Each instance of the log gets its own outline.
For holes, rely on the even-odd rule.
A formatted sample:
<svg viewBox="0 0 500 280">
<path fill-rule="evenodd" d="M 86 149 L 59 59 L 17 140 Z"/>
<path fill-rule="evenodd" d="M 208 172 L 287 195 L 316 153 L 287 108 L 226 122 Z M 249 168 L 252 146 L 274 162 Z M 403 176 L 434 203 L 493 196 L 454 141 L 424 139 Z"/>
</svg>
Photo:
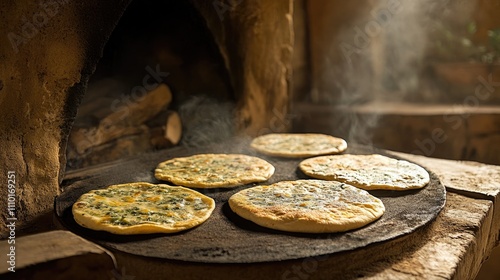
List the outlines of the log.
<svg viewBox="0 0 500 280">
<path fill-rule="evenodd" d="M 160 111 L 168 106 L 172 99 L 172 94 L 168 86 L 164 84 L 161 84 L 146 95 L 142 97 L 131 98 L 135 102 L 130 104 L 125 103 L 125 106 L 121 106 L 111 114 L 104 118 L 99 125 L 98 130 L 106 130 L 110 124 L 117 126 L 136 126 L 142 124 L 157 115 Z"/>
<path fill-rule="evenodd" d="M 166 121 L 164 132 L 164 138 L 169 141 L 170 144 L 171 142 L 171 146 L 178 144 L 181 138 L 182 134 L 182 126 L 180 117 L 178 113 L 173 111 L 169 111 L 167 116 Z"/>
<path fill-rule="evenodd" d="M 76 129 L 70 136 L 70 143 L 74 148 L 78 154 L 82 155 L 89 149 L 110 142 L 122 136 L 135 135 L 144 131 L 138 127 L 157 115 L 170 104 L 172 97 L 171 90 L 164 84 L 162 84 L 144 96 L 136 98 L 136 102 L 128 104 L 124 102 L 126 106 L 120 106 L 112 113 L 103 118 L 99 123 L 97 127 L 85 127 Z M 110 108 L 114 105 L 110 103 Z"/>
<path fill-rule="evenodd" d="M 139 128 L 140 133 L 129 135 L 125 135 L 103 144 L 89 148 L 84 154 L 80 155 L 76 154 L 73 150 L 68 151 L 68 166 L 71 168 L 80 168 L 102 163 L 105 162 L 110 162 L 126 156 L 134 155 L 139 153 L 152 150 L 152 147 L 150 139 L 150 129 L 142 124 Z"/>
<path fill-rule="evenodd" d="M 98 106 L 93 108 L 93 112 L 87 111 L 87 115 L 81 115 L 69 137 L 69 143 L 67 151 L 68 163 L 68 168 L 79 168 L 107 161 L 115 160 L 123 156 L 131 155 L 155 149 L 170 147 L 178 143 L 182 129 L 177 114 L 166 109 L 172 100 L 172 94 L 167 85 L 162 84 L 144 96 L 132 95 L 127 99 L 115 99 L 111 102 L 106 96 L 93 100 Z M 171 139 L 166 138 L 164 125 L 167 118 L 168 135 Z"/>
<path fill-rule="evenodd" d="M 110 143 L 117 139 L 121 137 L 140 134 L 145 130 L 143 126 L 131 127 L 123 127 L 111 125 L 106 127 L 106 129 L 99 129 L 95 127 L 81 128 L 74 130 L 70 137 L 70 149 L 76 152 L 75 156 L 84 155 L 92 150 L 96 147 Z"/>
<path fill-rule="evenodd" d="M 153 127 L 150 130 L 150 141 L 153 148 L 158 149 L 162 149 L 172 147 L 178 144 L 181 138 L 182 134 L 182 125 L 180 117 L 178 113 L 174 111 L 167 110 L 164 114 L 163 112 L 162 115 L 164 125 Z"/>
<path fill-rule="evenodd" d="M 171 144 L 169 142 L 164 136 L 164 132 L 165 128 L 161 126 L 159 127 L 155 127 L 150 129 L 150 144 L 153 148 L 158 150 L 170 147 Z"/>
</svg>

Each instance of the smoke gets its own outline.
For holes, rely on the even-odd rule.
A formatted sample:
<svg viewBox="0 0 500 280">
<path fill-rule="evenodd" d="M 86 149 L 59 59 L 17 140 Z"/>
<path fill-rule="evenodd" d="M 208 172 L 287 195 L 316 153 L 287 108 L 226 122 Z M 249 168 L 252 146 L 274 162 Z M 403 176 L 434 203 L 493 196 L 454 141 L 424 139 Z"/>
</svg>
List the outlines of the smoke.
<svg viewBox="0 0 500 280">
<path fill-rule="evenodd" d="M 427 46 L 428 26 L 433 14 L 446 8 L 449 0 L 423 0 L 419 1 L 401 0 L 381 0 L 351 26 L 343 30 L 339 35 L 336 41 L 338 48 L 332 48 L 341 54 L 341 60 L 337 64 L 333 64 L 327 73 L 335 78 L 332 88 L 337 88 L 339 99 L 334 101 L 339 107 L 340 111 L 333 123 L 335 130 L 349 141 L 368 145 L 372 144 L 373 132 L 379 123 L 380 114 L 375 113 L 381 103 L 396 103 L 410 100 L 412 95 L 418 94 Z M 374 111 L 360 112 L 357 108 L 366 103 Z"/>
<path fill-rule="evenodd" d="M 230 102 L 222 102 L 218 100 L 204 96 L 194 96 L 179 106 L 179 113 L 183 127 L 183 135 L 181 141 L 181 145 L 188 147 L 201 147 L 226 140 L 233 136 L 235 132 L 234 113 L 234 104 Z"/>
</svg>

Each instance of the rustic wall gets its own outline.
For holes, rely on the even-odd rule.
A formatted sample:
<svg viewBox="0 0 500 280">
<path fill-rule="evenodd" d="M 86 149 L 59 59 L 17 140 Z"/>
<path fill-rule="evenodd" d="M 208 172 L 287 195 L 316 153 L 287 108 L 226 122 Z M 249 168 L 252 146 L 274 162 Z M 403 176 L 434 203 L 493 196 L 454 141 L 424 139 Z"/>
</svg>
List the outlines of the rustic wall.
<svg viewBox="0 0 500 280">
<path fill-rule="evenodd" d="M 87 81 L 100 57 L 104 44 L 127 4 L 127 0 L 74 2 L 65 0 L 27 1 L 16 1 L 10 0 L 0 2 L 0 17 L 2 21 L 0 32 L 2 39 L 0 46 L 0 129 L 0 167 L 2 174 L 1 205 L 7 205 L 7 171 L 14 171 L 16 175 L 16 205 L 17 229 L 30 226 L 30 222 L 43 214 L 51 211 L 54 196 L 58 194 L 58 183 L 63 173 L 66 139 Z M 0 213 L 0 229 L 4 237 L 7 233 L 5 220 L 11 215 L 4 208 Z"/>
<path fill-rule="evenodd" d="M 206 20 L 209 28 L 212 32 L 225 60 L 238 101 L 239 125 L 241 130 L 251 135 L 261 134 L 271 131 L 285 131 L 290 124 L 283 118 L 288 114 L 293 44 L 293 0 L 270 1 L 266 0 L 246 1 L 241 0 L 225 1 L 201 1 L 191 0 Z"/>
</svg>

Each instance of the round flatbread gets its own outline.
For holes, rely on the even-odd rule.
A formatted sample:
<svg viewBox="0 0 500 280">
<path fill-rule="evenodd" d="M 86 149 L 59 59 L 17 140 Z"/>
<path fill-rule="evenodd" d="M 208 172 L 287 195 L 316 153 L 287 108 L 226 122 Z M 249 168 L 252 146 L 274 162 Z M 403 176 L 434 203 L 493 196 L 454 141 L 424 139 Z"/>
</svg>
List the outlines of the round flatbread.
<svg viewBox="0 0 500 280">
<path fill-rule="evenodd" d="M 368 155 L 360 155 L 344 154 L 346 155 L 324 156 L 307 159 L 301 162 L 299 166 L 302 171 L 310 177 L 327 180 L 334 180 L 344 182 L 363 189 L 370 190 L 380 189 L 389 190 L 400 190 L 417 189 L 425 186 L 429 183 L 430 179 L 428 172 L 420 166 L 403 160 L 399 160 L 376 154 Z"/>
<path fill-rule="evenodd" d="M 175 158 L 160 163 L 155 170 L 155 177 L 160 180 L 168 181 L 179 185 L 197 188 L 218 188 L 233 187 L 250 183 L 267 181 L 273 174 L 275 169 L 273 165 L 262 159 L 251 156 L 239 154 L 199 154 L 194 156 Z"/>
<path fill-rule="evenodd" d="M 122 235 L 160 233 L 171 233 L 189 229 L 201 224 L 208 219 L 215 207 L 215 203 L 213 199 L 193 190 L 178 186 L 171 186 L 163 184 L 154 184 L 140 182 L 108 186 L 104 189 L 93 190 L 84 194 L 73 204 L 72 211 L 75 221 L 81 226 L 95 230 L 101 230 Z"/>
<path fill-rule="evenodd" d="M 335 154 L 343 152 L 347 149 L 347 144 L 345 140 L 328 135 L 310 133 L 312 134 L 269 134 L 257 137 L 251 143 L 251 147 L 264 154 L 275 156 L 293 158 L 307 157 L 320 155 Z"/>
<path fill-rule="evenodd" d="M 229 202 L 230 207 L 235 213 L 244 218 L 264 227 L 291 232 L 316 233 L 341 232 L 359 228 L 376 220 L 384 214 L 385 208 L 381 200 L 371 195 L 366 191 L 337 181 L 309 180 L 297 180 L 295 181 L 283 181 L 271 185 L 254 187 L 242 190 L 230 197 Z"/>
</svg>

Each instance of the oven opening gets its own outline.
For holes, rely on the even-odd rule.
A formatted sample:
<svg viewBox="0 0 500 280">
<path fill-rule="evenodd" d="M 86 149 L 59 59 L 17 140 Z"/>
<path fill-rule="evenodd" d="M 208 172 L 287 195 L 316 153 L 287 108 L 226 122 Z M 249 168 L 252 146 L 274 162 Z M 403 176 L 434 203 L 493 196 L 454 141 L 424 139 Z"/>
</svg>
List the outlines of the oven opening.
<svg viewBox="0 0 500 280">
<path fill-rule="evenodd" d="M 221 52 L 203 18 L 189 1 L 133 1 L 126 10 L 105 46 L 104 53 L 89 81 L 86 92 L 77 114 L 67 145 L 67 169 L 71 170 L 111 161 L 124 157 L 180 145 L 189 147 L 206 145 L 229 138 L 235 133 L 235 105 L 238 97 L 233 89 Z"/>
</svg>

